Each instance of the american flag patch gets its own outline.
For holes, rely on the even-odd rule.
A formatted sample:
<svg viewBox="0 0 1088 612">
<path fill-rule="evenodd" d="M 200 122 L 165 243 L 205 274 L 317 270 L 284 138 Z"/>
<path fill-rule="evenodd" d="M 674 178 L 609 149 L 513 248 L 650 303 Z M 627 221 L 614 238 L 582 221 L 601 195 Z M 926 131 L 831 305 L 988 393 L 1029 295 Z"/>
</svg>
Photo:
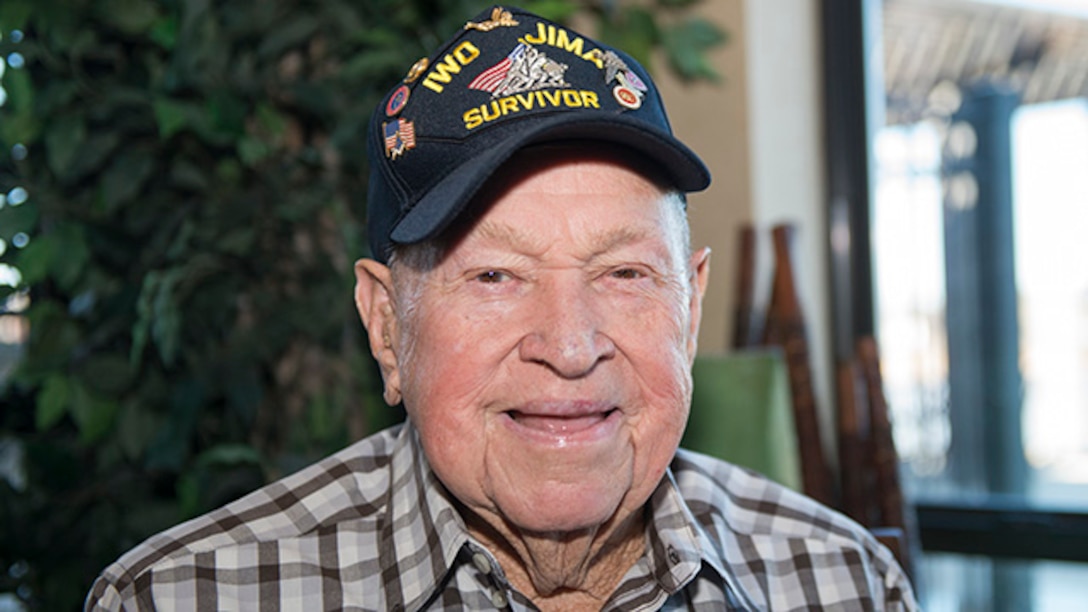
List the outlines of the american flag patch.
<svg viewBox="0 0 1088 612">
<path fill-rule="evenodd" d="M 387 123 L 383 123 L 383 131 L 385 146 L 385 152 L 388 157 L 394 159 L 409 149 L 415 148 L 416 144 L 414 129 L 414 124 L 406 119 L 396 119 Z"/>
</svg>

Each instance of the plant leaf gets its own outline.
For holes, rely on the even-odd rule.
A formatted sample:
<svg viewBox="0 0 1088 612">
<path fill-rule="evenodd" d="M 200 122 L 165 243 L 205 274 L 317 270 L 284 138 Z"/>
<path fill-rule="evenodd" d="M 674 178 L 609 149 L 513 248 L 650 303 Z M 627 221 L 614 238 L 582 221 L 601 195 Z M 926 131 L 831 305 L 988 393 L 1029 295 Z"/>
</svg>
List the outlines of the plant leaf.
<svg viewBox="0 0 1088 612">
<path fill-rule="evenodd" d="M 67 176 L 71 166 L 77 155 L 79 147 L 87 137 L 87 129 L 82 115 L 70 113 L 54 119 L 46 130 L 45 139 L 46 152 L 50 170 L 59 177 Z"/>
<path fill-rule="evenodd" d="M 111 162 L 101 177 L 99 195 L 101 205 L 100 209 L 102 213 L 108 214 L 112 213 L 125 204 L 129 202 L 139 194 L 153 173 L 155 166 L 155 159 L 144 151 L 134 150 L 124 150 L 112 158 Z"/>
<path fill-rule="evenodd" d="M 25 284 L 32 285 L 48 278 L 55 261 L 59 256 L 59 250 L 61 246 L 52 234 L 42 236 L 34 236 L 26 246 L 17 253 L 16 266 L 20 271 Z"/>
<path fill-rule="evenodd" d="M 99 440 L 110 430 L 119 407 L 116 401 L 93 394 L 80 384 L 71 384 L 72 398 L 71 413 L 80 433 L 80 441 L 85 444 L 90 444 Z"/>
<path fill-rule="evenodd" d="M 36 426 L 39 431 L 45 431 L 55 426 L 63 416 L 68 413 L 72 397 L 71 386 L 64 376 L 54 374 L 48 377 L 36 397 L 35 408 Z"/>
<path fill-rule="evenodd" d="M 139 34 L 147 32 L 158 19 L 159 15 L 156 3 L 149 0 L 101 0 L 98 4 L 98 15 L 100 19 L 127 34 Z"/>
<path fill-rule="evenodd" d="M 35 90 L 28 70 L 6 70 L 3 79 L 3 86 L 7 94 L 7 101 L 3 107 L 4 115 L 0 120 L 0 139 L 9 146 L 18 143 L 28 146 L 36 142 L 41 132 L 42 118 L 37 112 Z"/>
<path fill-rule="evenodd" d="M 153 102 L 154 113 L 158 125 L 160 137 L 165 140 L 169 139 L 175 134 L 184 129 L 192 126 L 199 122 L 202 111 L 198 105 L 168 98 L 159 98 Z"/>
<path fill-rule="evenodd" d="M 721 77 L 710 63 L 706 55 L 707 50 L 726 41 L 725 34 L 713 24 L 701 18 L 691 18 L 669 29 L 663 34 L 663 44 L 670 64 L 675 72 L 684 80 L 689 81 L 702 79 L 716 81 Z"/>
<path fill-rule="evenodd" d="M 25 29 L 28 21 L 33 12 L 34 6 L 33 0 L 4 0 L 0 5 L 0 27 L 6 32 Z"/>
<path fill-rule="evenodd" d="M 203 468 L 226 465 L 247 464 L 261 465 L 263 461 L 260 453 L 250 445 L 242 444 L 220 444 L 201 453 L 196 459 L 196 465 Z"/>
</svg>

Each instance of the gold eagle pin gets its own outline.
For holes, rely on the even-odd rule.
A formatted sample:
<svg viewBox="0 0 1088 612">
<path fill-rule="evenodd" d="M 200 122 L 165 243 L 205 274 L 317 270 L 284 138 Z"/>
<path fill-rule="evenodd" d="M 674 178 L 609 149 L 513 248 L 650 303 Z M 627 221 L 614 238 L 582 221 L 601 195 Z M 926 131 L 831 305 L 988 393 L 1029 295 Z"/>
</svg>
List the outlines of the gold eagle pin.
<svg viewBox="0 0 1088 612">
<path fill-rule="evenodd" d="M 514 20 L 510 11 L 504 10 L 500 7 L 495 7 L 492 12 L 490 20 L 477 23 L 471 22 L 467 22 L 464 27 L 465 30 L 474 29 L 486 32 L 490 31 L 498 27 L 507 27 L 520 25 L 518 21 Z"/>
<path fill-rule="evenodd" d="M 411 83 L 418 79 L 426 70 L 429 65 L 429 61 L 426 57 L 420 59 L 411 67 L 403 81 L 405 83 Z"/>
</svg>

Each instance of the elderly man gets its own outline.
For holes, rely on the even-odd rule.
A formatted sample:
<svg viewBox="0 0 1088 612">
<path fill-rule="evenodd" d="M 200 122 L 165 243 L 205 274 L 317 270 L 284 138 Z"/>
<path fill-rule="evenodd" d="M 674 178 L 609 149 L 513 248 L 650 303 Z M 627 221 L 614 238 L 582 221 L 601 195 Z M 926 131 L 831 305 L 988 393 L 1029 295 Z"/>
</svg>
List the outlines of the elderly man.
<svg viewBox="0 0 1088 612">
<path fill-rule="evenodd" d="M 436 610 L 440 609 L 673 610 L 912 609 L 910 585 L 888 551 L 850 520 L 743 469 L 677 448 L 687 419 L 701 300 L 707 280 L 709 251 L 690 249 L 683 193 L 706 188 L 710 177 L 697 156 L 672 136 L 657 91 L 642 67 L 622 53 L 523 11 L 497 8 L 476 18 L 428 60 L 421 60 L 375 111 L 368 143 L 372 165 L 368 226 L 373 258 L 357 262 L 356 303 L 383 376 L 386 402 L 405 405 L 409 420 L 210 514 L 154 537 L 107 568 L 89 595 L 87 608 Z"/>
</svg>

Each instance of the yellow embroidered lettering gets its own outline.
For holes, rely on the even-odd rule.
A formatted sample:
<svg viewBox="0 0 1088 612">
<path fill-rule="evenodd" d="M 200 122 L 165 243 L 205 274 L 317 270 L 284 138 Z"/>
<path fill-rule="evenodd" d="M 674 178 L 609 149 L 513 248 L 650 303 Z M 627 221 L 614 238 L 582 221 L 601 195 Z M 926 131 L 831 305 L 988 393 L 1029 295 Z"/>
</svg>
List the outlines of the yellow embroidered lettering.
<svg viewBox="0 0 1088 612">
<path fill-rule="evenodd" d="M 537 35 L 535 37 L 531 35 L 526 35 L 523 39 L 530 44 L 541 44 L 546 42 L 547 38 L 545 28 L 545 24 L 541 23 L 538 23 Z"/>
<path fill-rule="evenodd" d="M 525 110 L 529 110 L 533 108 L 536 100 L 531 92 L 529 95 L 518 94 L 514 95 Z"/>
<path fill-rule="evenodd" d="M 462 116 L 466 130 L 472 130 L 486 123 L 498 120 L 503 117 L 534 109 L 543 109 L 547 106 L 573 108 L 600 108 L 599 99 L 595 91 L 566 89 L 552 91 L 540 90 L 503 97 L 465 111 Z"/>
<path fill-rule="evenodd" d="M 470 130 L 480 125 L 484 122 L 479 108 L 473 108 L 463 114 L 463 118 L 466 130 Z"/>
<path fill-rule="evenodd" d="M 570 33 L 562 28 L 558 28 L 553 25 L 546 25 L 538 22 L 536 35 L 526 34 L 519 40 L 531 44 L 543 44 L 562 49 L 596 65 L 598 69 L 603 69 L 603 63 L 599 49 L 584 50 L 586 43 L 582 37 L 576 36 L 572 39 Z"/>
<path fill-rule="evenodd" d="M 453 55 L 462 66 L 466 66 L 474 60 L 480 55 L 479 49 L 469 41 L 464 41 L 453 50 Z"/>
<path fill-rule="evenodd" d="M 584 42 L 581 37 L 577 37 L 572 41 L 569 40 L 568 32 L 566 30 L 560 29 L 557 34 L 556 41 L 556 46 L 562 48 L 567 51 L 579 56 L 583 56 L 583 46 Z"/>
<path fill-rule="evenodd" d="M 480 55 L 479 49 L 469 41 L 463 41 L 451 53 L 444 56 L 441 61 L 437 62 L 431 71 L 423 81 L 423 85 L 440 94 L 444 89 L 443 84 L 448 84 L 452 81 L 453 75 L 459 74 L 462 67 L 468 65 Z"/>
<path fill-rule="evenodd" d="M 443 91 L 444 87 L 435 81 L 440 81 L 447 84 L 452 81 L 452 76 L 460 72 L 461 67 L 451 54 L 447 54 L 440 62 L 436 63 L 434 70 L 428 74 L 423 83 L 427 87 L 439 93 Z"/>
<path fill-rule="evenodd" d="M 488 105 L 484 105 L 480 107 L 485 122 L 495 120 L 501 116 L 500 108 L 497 102 L 493 101 Z M 488 109 L 489 105 L 494 114 L 488 114 Z"/>
<path fill-rule="evenodd" d="M 581 56 L 583 60 L 589 61 L 595 64 L 598 69 L 603 69 L 604 67 L 600 52 L 598 49 L 591 49 Z"/>
<path fill-rule="evenodd" d="M 514 113 L 518 112 L 517 100 L 512 97 L 506 97 L 499 100 L 499 103 L 502 110 L 502 114 L 505 115 L 509 113 Z"/>
</svg>

